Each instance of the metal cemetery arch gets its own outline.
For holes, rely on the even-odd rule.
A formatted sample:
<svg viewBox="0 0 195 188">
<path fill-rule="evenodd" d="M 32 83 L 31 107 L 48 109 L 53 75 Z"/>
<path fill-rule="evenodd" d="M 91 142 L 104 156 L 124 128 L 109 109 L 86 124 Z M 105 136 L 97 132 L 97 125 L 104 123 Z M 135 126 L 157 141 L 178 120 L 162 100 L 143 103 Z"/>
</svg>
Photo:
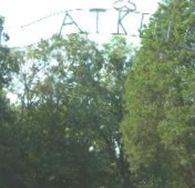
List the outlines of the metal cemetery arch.
<svg viewBox="0 0 195 188">
<path fill-rule="evenodd" d="M 94 13 L 95 13 L 96 18 L 95 21 L 95 32 L 96 34 L 101 33 L 99 26 L 100 15 L 109 11 L 115 11 L 118 15 L 117 21 L 116 26 L 117 24 L 116 32 L 110 34 L 118 34 L 127 35 L 129 34 L 123 22 L 130 14 L 135 14 L 140 15 L 140 21 L 138 31 L 140 37 L 141 33 L 142 29 L 143 29 L 145 16 L 150 15 L 149 13 L 144 13 L 137 11 L 137 7 L 135 3 L 132 2 L 132 0 L 117 0 L 113 3 L 113 7 L 112 9 L 96 8 L 89 9 L 89 12 Z M 79 22 L 74 19 L 72 15 L 72 12 L 75 11 L 81 11 L 84 9 L 77 9 L 75 10 L 66 10 L 62 24 L 60 28 L 59 34 L 61 35 L 63 30 L 65 30 L 67 26 L 71 26 L 77 29 L 78 33 L 88 33 L 87 31 L 83 30 L 80 26 Z M 135 35 L 131 35 L 135 37 L 137 36 Z"/>
</svg>

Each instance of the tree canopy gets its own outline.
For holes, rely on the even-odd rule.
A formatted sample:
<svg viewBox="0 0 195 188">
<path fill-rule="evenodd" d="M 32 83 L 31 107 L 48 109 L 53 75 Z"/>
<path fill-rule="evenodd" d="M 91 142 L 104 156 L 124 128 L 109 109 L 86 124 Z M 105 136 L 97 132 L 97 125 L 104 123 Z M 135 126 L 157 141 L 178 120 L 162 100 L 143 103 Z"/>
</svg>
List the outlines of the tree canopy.
<svg viewBox="0 0 195 188">
<path fill-rule="evenodd" d="M 135 50 L 123 36 L 115 36 L 107 43 L 100 45 L 89 39 L 86 34 L 72 34 L 65 37 L 57 35 L 21 50 L 0 47 L 0 188 L 7 188 L 136 188 L 191 188 L 195 187 L 195 87 L 195 16 L 194 12 L 195 2 L 191 0 L 163 0 L 159 8 L 150 21 L 149 25 L 143 30 L 141 47 Z M 6 96 L 10 93 L 17 94 L 17 100 L 14 104 Z"/>
<path fill-rule="evenodd" d="M 73 34 L 66 38 L 55 36 L 51 40 L 44 41 L 21 53 L 21 62 L 18 64 L 20 72 L 14 78 L 13 82 L 17 86 L 12 88 L 18 95 L 18 104 L 14 107 L 14 111 L 17 118 L 9 124 L 10 132 L 14 125 L 17 129 L 9 144 L 13 149 L 13 151 L 5 152 L 2 156 L 3 160 L 6 165 L 7 174 L 4 173 L 4 168 L 2 168 L 3 180 L 8 187 L 12 187 L 13 184 L 9 185 L 9 181 L 16 181 L 19 187 L 68 187 L 72 188 L 81 187 L 126 187 L 132 184 L 128 164 L 124 155 L 123 148 L 119 131 L 119 123 L 122 118 L 122 96 L 124 81 L 132 58 L 129 52 L 130 48 L 122 37 L 114 37 L 111 42 L 101 47 L 97 47 L 97 44 L 87 39 L 87 36 L 81 36 Z M 14 156 L 13 165 L 12 160 L 4 155 Z"/>
<path fill-rule="evenodd" d="M 144 31 L 143 36 L 142 46 L 136 55 L 126 83 L 125 106 L 126 115 L 122 123 L 121 129 L 124 137 L 125 149 L 127 153 L 131 168 L 137 175 L 138 187 L 158 188 L 163 187 L 171 188 L 176 187 L 195 187 L 194 164 L 195 164 L 194 151 L 194 135 L 195 131 L 194 112 L 195 102 L 194 104 L 195 90 L 195 66 L 194 62 L 195 56 L 194 52 L 195 48 L 193 47 L 195 38 L 194 31 L 194 1 L 182 1 L 174 0 L 167 3 L 163 3 L 151 21 L 149 28 Z"/>
</svg>

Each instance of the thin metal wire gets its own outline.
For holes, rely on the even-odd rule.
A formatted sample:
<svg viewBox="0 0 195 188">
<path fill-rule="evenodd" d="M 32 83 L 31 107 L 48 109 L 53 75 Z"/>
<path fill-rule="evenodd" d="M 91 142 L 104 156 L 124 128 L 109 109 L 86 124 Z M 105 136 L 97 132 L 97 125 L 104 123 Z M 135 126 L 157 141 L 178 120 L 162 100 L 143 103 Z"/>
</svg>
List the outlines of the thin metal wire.
<svg viewBox="0 0 195 188">
<path fill-rule="evenodd" d="M 13 29 L 14 28 L 18 28 L 23 29 L 32 25 L 34 25 L 38 23 L 51 18 L 57 16 L 64 14 L 67 12 L 83 11 L 89 11 L 89 13 L 91 9 L 65 9 L 67 10 L 58 11 L 47 15 L 34 20 L 33 21 L 26 24 L 21 25 L 17 26 L 16 25 L 14 26 L 4 27 L 5 30 Z M 130 13 L 137 14 L 145 14 L 152 15 L 152 13 L 146 13 L 138 11 L 134 11 Z M 104 9 L 107 11 L 117 11 L 117 10 L 113 8 L 111 9 Z"/>
</svg>

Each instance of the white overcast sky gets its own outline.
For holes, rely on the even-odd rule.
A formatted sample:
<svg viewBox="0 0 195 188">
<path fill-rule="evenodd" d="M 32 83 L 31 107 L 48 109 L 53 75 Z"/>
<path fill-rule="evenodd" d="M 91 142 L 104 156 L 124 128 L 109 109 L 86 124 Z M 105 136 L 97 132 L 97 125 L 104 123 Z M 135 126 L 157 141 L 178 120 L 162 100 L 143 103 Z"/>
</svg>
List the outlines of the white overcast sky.
<svg viewBox="0 0 195 188">
<path fill-rule="evenodd" d="M 79 8 L 86 9 L 86 11 L 74 12 L 73 16 L 78 23 L 84 28 L 88 31 L 95 32 L 95 14 L 88 11 L 91 8 L 100 8 L 113 9 L 113 4 L 114 0 L 0 0 L 0 15 L 5 16 L 5 31 L 10 35 L 10 41 L 6 44 L 9 46 L 24 46 L 38 41 L 42 38 L 49 38 L 53 34 L 59 31 L 63 18 L 63 14 L 61 15 L 55 16 L 25 28 L 21 28 L 21 26 L 32 22 L 42 17 L 61 11 L 68 9 L 75 9 Z M 137 6 L 137 11 L 144 12 L 154 13 L 158 6 L 159 0 L 132 0 Z M 106 25 L 113 29 L 117 27 L 113 23 L 115 23 L 118 17 L 114 18 L 114 14 L 108 11 L 108 12 L 101 15 L 100 20 L 100 28 L 102 31 L 102 33 L 109 33 L 109 31 L 105 29 Z M 131 18 L 132 27 L 135 27 L 137 20 L 136 20 L 135 16 Z M 104 36 L 102 34 L 100 37 Z"/>
<path fill-rule="evenodd" d="M 92 32 L 90 33 L 95 33 L 95 14 L 88 11 L 93 8 L 104 8 L 110 10 L 100 16 L 100 33 L 102 34 L 95 35 L 94 39 L 97 39 L 101 41 L 108 38 L 107 36 L 109 32 L 113 32 L 113 28 L 116 32 L 117 12 L 113 10 L 113 4 L 114 0 L 0 0 L 0 15 L 5 17 L 5 31 L 9 34 L 10 38 L 9 42 L 6 43 L 7 46 L 12 47 L 21 47 L 37 42 L 41 39 L 45 39 L 51 37 L 55 33 L 59 32 L 63 19 L 64 14 L 55 16 L 25 28 L 21 28 L 21 26 L 25 25 L 45 16 L 61 11 L 68 9 L 78 9 L 76 8 L 86 9 L 86 11 L 74 12 L 73 17 L 78 24 L 86 30 Z M 159 0 L 131 0 L 137 5 L 137 11 L 143 12 L 154 13 L 157 9 Z M 131 30 L 133 35 L 136 30 L 136 27 L 139 26 L 140 15 L 132 15 L 124 20 L 130 24 L 130 29 L 127 31 Z M 8 93 L 8 98 L 14 103 L 17 99 L 17 95 L 13 93 Z M 132 38 L 132 43 L 140 40 L 136 38 Z"/>
</svg>

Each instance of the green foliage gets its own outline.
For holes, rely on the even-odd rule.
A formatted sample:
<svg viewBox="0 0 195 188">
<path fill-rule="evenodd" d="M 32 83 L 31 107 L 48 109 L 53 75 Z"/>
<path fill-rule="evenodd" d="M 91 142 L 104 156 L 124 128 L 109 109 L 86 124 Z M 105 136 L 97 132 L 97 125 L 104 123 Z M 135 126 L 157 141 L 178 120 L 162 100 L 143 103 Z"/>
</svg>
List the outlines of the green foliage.
<svg viewBox="0 0 195 188">
<path fill-rule="evenodd" d="M 13 111 L 9 105 L 9 101 L 6 98 L 6 93 L 4 90 L 9 84 L 14 73 L 18 72 L 18 65 L 20 57 L 19 53 L 12 52 L 11 53 L 9 49 L 3 48 L 1 46 L 0 53 L 0 186 L 4 188 L 7 188 L 8 184 L 7 185 L 8 182 L 10 187 L 19 187 L 15 184 L 15 182 L 18 178 L 17 176 L 17 172 L 23 167 L 17 164 L 20 164 L 21 157 L 18 145 L 19 143 L 17 138 L 18 130 L 16 124 L 15 125 L 16 117 Z M 22 188 L 22 186 L 18 186 L 21 188 Z"/>
<path fill-rule="evenodd" d="M 195 77 L 194 50 L 195 52 L 194 43 L 195 38 L 194 31 L 194 15 L 193 13 L 194 1 L 181 1 L 173 0 L 166 4 L 162 4 L 150 24 L 149 28 L 145 30 L 141 49 L 137 53 L 129 76 L 126 85 L 125 105 L 126 113 L 121 128 L 124 138 L 125 148 L 127 153 L 131 168 L 137 175 L 138 187 L 158 188 L 162 187 L 179 188 L 195 187 L 194 176 L 194 169 L 195 159 L 194 142 L 195 134 L 194 123 Z"/>
<path fill-rule="evenodd" d="M 10 180 L 20 187 L 34 188 L 35 187 L 50 188 L 69 187 L 67 188 L 88 187 L 110 187 L 114 188 L 122 187 L 127 188 L 132 184 L 127 162 L 124 155 L 119 130 L 119 123 L 122 117 L 122 93 L 125 76 L 129 65 L 130 65 L 129 48 L 123 39 L 119 37 L 114 39 L 108 44 L 100 48 L 93 42 L 87 39 L 87 36 L 71 35 L 67 38 L 56 36 L 49 40 L 41 42 L 32 48 L 22 53 L 23 57 L 20 66 L 20 71 L 14 81 L 22 88 L 22 92 L 16 88 L 16 92 L 18 92 L 20 102 L 14 108 L 16 116 L 14 123 L 9 125 L 9 131 L 2 135 L 7 135 L 13 129 L 13 134 L 5 149 L 11 148 L 1 156 L 5 166 L 1 171 L 3 179 L 2 183 L 7 188 L 11 188 Z M 3 136 L 2 143 L 5 138 Z M 14 159 L 10 158 L 14 155 Z"/>
<path fill-rule="evenodd" d="M 18 71 L 18 67 L 20 60 L 20 53 L 16 52 L 12 52 L 8 49 L 6 48 L 0 47 L 0 79 L 0 88 L 1 88 L 7 84 L 11 81 L 11 74 Z"/>
</svg>

